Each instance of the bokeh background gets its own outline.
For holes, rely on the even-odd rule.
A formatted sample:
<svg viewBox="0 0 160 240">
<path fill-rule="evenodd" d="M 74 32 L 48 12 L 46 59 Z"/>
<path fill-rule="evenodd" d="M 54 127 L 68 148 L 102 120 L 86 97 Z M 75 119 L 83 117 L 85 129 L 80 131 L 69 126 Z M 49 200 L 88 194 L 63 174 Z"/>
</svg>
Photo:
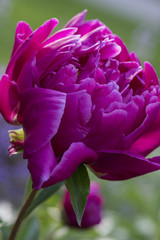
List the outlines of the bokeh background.
<svg viewBox="0 0 160 240">
<path fill-rule="evenodd" d="M 151 62 L 160 78 L 160 0 L 53 0 L 0 0 L 0 77 L 4 72 L 10 57 L 14 39 L 14 34 L 17 22 L 21 20 L 27 21 L 34 30 L 45 21 L 50 18 L 55 17 L 59 19 L 59 24 L 56 30 L 60 29 L 72 16 L 85 9 L 88 9 L 87 19 L 98 18 L 106 24 L 113 32 L 121 37 L 128 47 L 130 51 L 135 51 L 142 63 L 146 60 Z M 20 240 L 59 240 L 81 239 L 88 240 L 92 239 L 99 240 L 160 240 L 160 172 L 158 172 L 121 182 L 110 182 L 100 180 L 96 178 L 91 174 L 91 178 L 98 181 L 101 185 L 103 195 L 105 200 L 104 217 L 101 224 L 89 230 L 83 230 L 72 229 L 64 225 L 61 216 L 61 200 L 63 196 L 62 190 L 50 199 L 41 207 L 34 212 L 37 216 L 32 216 L 25 223 L 17 239 Z M 13 221 L 15 214 L 23 200 L 24 190 L 28 177 L 28 173 L 26 163 L 21 156 L 9 158 L 7 151 L 9 139 L 7 131 L 13 127 L 9 126 L 0 117 L 0 226 L 2 226 L 2 221 L 8 223 Z M 152 154 L 160 154 L 159 149 Z"/>
</svg>

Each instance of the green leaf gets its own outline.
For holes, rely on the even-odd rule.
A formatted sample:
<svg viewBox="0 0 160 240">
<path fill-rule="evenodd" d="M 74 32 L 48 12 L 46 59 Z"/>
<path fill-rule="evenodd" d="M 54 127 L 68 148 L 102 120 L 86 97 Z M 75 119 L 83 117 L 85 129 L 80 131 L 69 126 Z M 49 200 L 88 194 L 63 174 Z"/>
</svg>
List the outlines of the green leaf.
<svg viewBox="0 0 160 240">
<path fill-rule="evenodd" d="M 64 183 L 64 181 L 63 181 L 61 182 L 60 182 L 54 185 L 39 191 L 39 193 L 35 199 L 30 206 L 25 216 L 26 217 L 36 208 L 42 203 L 45 201 L 55 193 L 58 191 L 56 190 L 60 190 L 59 189 Z"/>
<path fill-rule="evenodd" d="M 26 186 L 25 195 L 25 200 L 27 198 L 32 189 L 32 180 L 33 179 L 29 178 Z"/>
<path fill-rule="evenodd" d="M 11 230 L 11 226 L 4 226 L 6 225 L 0 227 L 0 239 L 4 240 L 8 240 L 9 234 Z"/>
<path fill-rule="evenodd" d="M 35 216 L 28 219 L 23 223 L 19 231 L 16 239 L 19 240 L 39 240 L 40 232 L 40 225 L 38 220 Z"/>
<path fill-rule="evenodd" d="M 87 200 L 90 190 L 90 181 L 86 167 L 84 165 L 80 165 L 78 168 L 69 179 L 66 180 L 66 186 L 70 194 L 72 205 L 74 209 L 79 226 L 81 226 L 81 222 L 82 218 L 85 208 Z"/>
</svg>

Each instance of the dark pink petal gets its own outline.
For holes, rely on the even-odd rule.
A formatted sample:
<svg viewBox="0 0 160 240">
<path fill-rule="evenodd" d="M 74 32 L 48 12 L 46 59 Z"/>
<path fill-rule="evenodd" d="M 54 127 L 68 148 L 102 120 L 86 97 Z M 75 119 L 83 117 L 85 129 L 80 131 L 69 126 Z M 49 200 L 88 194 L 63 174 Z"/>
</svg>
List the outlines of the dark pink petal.
<svg viewBox="0 0 160 240">
<path fill-rule="evenodd" d="M 36 190 L 40 189 L 44 182 L 48 180 L 53 169 L 57 164 L 57 161 L 55 156 L 50 142 L 37 151 L 28 156 L 28 167 L 31 174 L 32 179 L 33 183 L 33 188 L 38 189 Z"/>
<path fill-rule="evenodd" d="M 114 101 L 108 106 L 107 111 L 107 112 L 111 113 L 112 112 L 119 109 L 125 110 L 127 115 L 126 118 L 127 120 L 125 121 L 125 125 L 123 129 L 124 133 L 124 135 L 127 135 L 131 133 L 136 127 L 136 123 L 138 122 L 136 122 L 138 114 L 138 110 L 139 110 L 137 105 L 133 102 L 129 102 L 128 104 L 121 103 L 116 101 Z"/>
<path fill-rule="evenodd" d="M 85 53 L 84 55 L 84 59 L 82 56 L 82 72 L 81 70 L 77 77 L 77 82 L 81 81 L 81 80 L 83 81 L 84 79 L 93 77 L 96 70 L 98 66 L 99 58 L 100 60 L 99 53 L 95 52 L 92 53 L 92 50 L 90 55 L 89 53 L 89 58 Z M 81 50 L 80 53 L 81 55 Z M 85 66 L 84 64 L 85 61 Z"/>
<path fill-rule="evenodd" d="M 135 53 L 136 52 L 131 52 L 130 55 L 130 60 L 132 61 L 136 61 L 140 66 L 141 64 L 141 63 L 139 59 Z"/>
<path fill-rule="evenodd" d="M 125 128 L 124 132 L 126 136 L 127 135 L 130 133 L 135 129 L 137 116 L 138 116 L 138 110 L 139 110 L 137 105 L 133 102 L 129 102 L 127 105 L 126 103 L 124 109 L 125 109 L 127 113 L 127 117 L 128 121 L 127 120 L 125 124 Z"/>
<path fill-rule="evenodd" d="M 126 147 L 131 147 L 132 144 L 139 138 L 145 134 L 149 131 L 150 133 L 150 128 L 151 130 L 153 125 L 154 125 L 159 113 L 160 109 L 160 104 L 158 101 L 157 103 L 153 103 L 149 104 L 146 108 L 146 116 L 144 120 L 140 126 L 136 128 L 133 132 L 126 137 L 125 136 Z"/>
<path fill-rule="evenodd" d="M 42 47 L 43 47 L 49 44 L 54 42 L 55 41 L 63 38 L 74 34 L 77 30 L 77 28 L 73 27 L 71 28 L 65 28 L 59 31 L 54 34 L 48 39 L 43 43 Z"/>
<path fill-rule="evenodd" d="M 56 72 L 51 72 L 46 75 L 41 81 L 40 85 L 44 88 L 52 89 L 64 92 L 74 92 L 78 88 L 77 84 L 75 84 L 77 77 L 78 68 L 77 70 L 74 66 L 75 65 L 69 64 L 62 67 Z"/>
<path fill-rule="evenodd" d="M 47 45 L 43 48 L 40 49 L 36 57 L 37 59 L 37 64 L 36 64 L 39 74 L 40 75 L 44 73 L 46 71 L 48 71 L 56 69 L 56 67 L 60 67 L 60 63 L 61 62 L 63 62 L 63 64 L 72 57 L 72 53 L 76 50 L 75 49 L 79 47 L 79 36 L 77 35 L 71 35 L 55 41 Z M 59 61 L 59 56 L 60 58 L 60 62 Z M 58 57 L 58 61 L 57 60 Z"/>
<path fill-rule="evenodd" d="M 87 11 L 88 10 L 85 10 L 75 16 L 64 26 L 65 28 L 70 27 L 77 27 L 82 24 L 85 18 Z"/>
<path fill-rule="evenodd" d="M 159 85 L 159 80 L 157 75 L 153 67 L 149 62 L 145 62 L 145 74 L 144 72 L 145 76 L 145 80 L 146 84 L 145 88 L 147 89 L 151 86 L 149 85 Z"/>
<path fill-rule="evenodd" d="M 128 83 L 132 81 L 138 74 L 143 72 L 143 68 L 140 66 L 137 68 L 133 68 L 128 71 L 125 75 L 126 81 Z M 133 82 L 132 84 L 134 84 Z M 136 89 L 136 86 L 135 87 Z"/>
<path fill-rule="evenodd" d="M 113 35 L 114 37 L 115 42 L 121 47 L 121 51 L 120 54 L 115 58 L 121 62 L 125 61 L 129 61 L 130 60 L 129 56 L 129 52 L 126 46 L 122 40 L 116 35 Z"/>
<path fill-rule="evenodd" d="M 84 141 L 86 145 L 98 151 L 98 150 L 105 149 L 110 149 L 121 148 L 123 145 L 123 134 L 125 127 L 126 118 L 127 114 L 125 110 L 121 109 L 118 109 L 110 113 L 98 112 L 91 120 L 91 129 L 88 135 Z"/>
<path fill-rule="evenodd" d="M 90 165 L 91 168 L 100 178 L 110 180 L 123 180 L 131 178 L 155 171 L 160 169 L 160 157 L 153 158 L 149 159 L 146 159 L 142 156 L 135 153 L 124 151 L 112 150 L 114 151 L 101 151 L 97 152 L 98 156 L 98 161 Z"/>
<path fill-rule="evenodd" d="M 29 58 L 25 63 L 23 66 L 21 71 L 17 79 L 17 84 L 19 92 L 21 92 L 26 89 L 28 88 L 32 88 L 35 84 L 36 80 L 35 74 L 36 70 L 37 70 L 35 65 L 36 63 L 36 59 L 31 57 L 31 59 Z"/>
<path fill-rule="evenodd" d="M 102 109 L 100 108 L 107 109 L 110 105 L 111 103 L 116 102 L 122 103 L 123 101 L 123 99 L 120 93 L 117 89 L 114 89 L 116 84 L 112 83 L 109 83 L 104 86 L 99 84 L 97 84 L 95 89 L 92 95 L 92 100 L 94 105 L 95 104 L 96 109 Z"/>
<path fill-rule="evenodd" d="M 8 123 L 12 123 L 13 124 L 17 122 L 17 118 L 16 118 L 19 106 L 19 99 L 17 86 L 15 82 L 9 80 L 9 76 L 6 74 L 5 74 L 0 81 L 0 112 Z"/>
<path fill-rule="evenodd" d="M 42 187 L 47 187 L 54 184 L 58 182 L 66 179 L 70 177 L 81 163 L 89 164 L 94 162 L 97 160 L 97 156 L 95 152 L 91 149 L 87 147 L 82 143 L 80 142 L 76 142 L 78 143 L 72 143 L 68 150 L 64 153 L 60 161 L 55 168 L 54 168 L 48 181 L 45 182 Z"/>
<path fill-rule="evenodd" d="M 97 19 L 93 20 L 90 20 L 86 21 L 78 27 L 77 35 L 78 34 L 80 34 L 82 36 L 101 26 L 105 26 L 104 30 L 102 34 L 104 36 L 105 36 L 112 33 L 111 30 L 102 23 Z"/>
<path fill-rule="evenodd" d="M 53 138 L 52 143 L 56 153 L 58 152 L 58 154 L 62 153 L 69 147 L 71 143 L 81 141 L 88 134 L 88 130 L 89 130 L 86 125 L 89 121 L 91 116 L 91 112 L 92 104 L 90 95 L 88 94 L 84 91 L 77 91 L 79 92 L 69 93 L 67 94 L 66 103 L 65 109 L 57 135 Z"/>
<path fill-rule="evenodd" d="M 103 70 L 99 68 L 98 67 L 95 71 L 94 75 L 94 79 L 97 80 L 95 81 L 101 84 L 105 84 L 106 82 L 106 81 Z"/>
<path fill-rule="evenodd" d="M 92 94 L 95 88 L 96 84 L 96 83 L 95 79 L 91 78 L 85 78 L 87 79 L 82 79 L 84 80 L 80 81 L 79 90 L 86 90 L 86 91 L 88 94 Z"/>
<path fill-rule="evenodd" d="M 24 157 L 27 158 L 31 154 L 37 151 L 47 144 L 57 132 L 64 112 L 66 98 L 66 94 L 56 91 L 47 89 L 35 88 L 31 88 L 33 89 L 28 89 L 24 91 L 20 96 L 20 110 L 22 117 L 24 131 L 25 135 L 24 148 Z"/>
<path fill-rule="evenodd" d="M 116 83 L 120 77 L 120 72 L 118 68 L 119 64 L 119 62 L 115 59 L 109 59 L 106 64 L 105 63 L 104 69 L 106 80 L 110 81 L 108 82 L 112 82 Z"/>
<path fill-rule="evenodd" d="M 102 33 L 105 27 L 106 26 L 101 26 L 97 28 L 86 34 L 82 37 L 80 38 L 81 42 L 81 45 L 79 49 L 78 48 L 76 54 L 85 54 L 91 52 L 98 46 L 100 46 L 100 41 L 102 41 L 104 37 L 103 37 Z"/>
<path fill-rule="evenodd" d="M 100 50 L 101 55 L 101 59 L 103 60 L 116 57 L 121 51 L 121 47 L 114 42 L 109 41 L 107 42 L 106 40 L 106 43 L 104 47 Z"/>
<path fill-rule="evenodd" d="M 160 112 L 154 124 L 152 124 L 152 125 L 145 134 L 142 135 L 138 140 L 133 143 L 130 149 L 130 151 L 135 152 L 144 156 L 148 155 L 150 153 L 155 149 L 160 146 Z"/>
<path fill-rule="evenodd" d="M 7 73 L 10 77 L 11 78 L 12 78 L 12 74 L 15 64 L 23 53 L 28 48 L 30 44 L 31 37 L 29 37 L 24 41 L 23 42 L 12 57 L 11 58 L 6 69 L 6 75 Z M 33 34 L 30 35 L 33 36 Z M 13 80 L 16 81 L 16 79 Z M 19 70 L 21 70 L 20 68 Z"/>
<path fill-rule="evenodd" d="M 17 49 L 29 35 L 33 32 L 29 25 L 25 22 L 21 21 L 17 24 L 15 36 L 15 40 L 12 52 L 12 53 L 11 57 L 14 54 Z"/>
<path fill-rule="evenodd" d="M 135 61 L 127 61 L 125 62 L 120 62 L 119 65 L 119 69 L 121 73 L 124 72 L 128 72 L 130 70 L 139 68 L 140 65 Z"/>
<path fill-rule="evenodd" d="M 35 53 L 39 48 L 43 42 L 48 36 L 56 25 L 58 24 L 58 20 L 56 19 L 51 19 L 47 21 L 40 27 L 29 36 L 21 45 L 17 50 L 15 54 L 12 57 L 7 67 L 6 73 L 15 81 L 16 81 L 21 70 L 23 66 L 26 62 L 28 58 L 35 54 Z"/>
</svg>

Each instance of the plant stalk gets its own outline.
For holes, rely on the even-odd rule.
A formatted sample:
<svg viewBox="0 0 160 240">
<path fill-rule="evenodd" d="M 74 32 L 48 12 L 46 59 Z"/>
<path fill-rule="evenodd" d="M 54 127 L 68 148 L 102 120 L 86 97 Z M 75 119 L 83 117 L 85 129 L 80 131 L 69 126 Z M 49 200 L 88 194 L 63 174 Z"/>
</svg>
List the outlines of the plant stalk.
<svg viewBox="0 0 160 240">
<path fill-rule="evenodd" d="M 32 190 L 29 195 L 21 209 L 18 216 L 16 221 L 13 227 L 10 235 L 8 240 L 15 240 L 17 234 L 21 224 L 23 221 L 26 213 L 30 205 L 34 199 L 37 192 L 37 190 L 33 189 Z"/>
</svg>

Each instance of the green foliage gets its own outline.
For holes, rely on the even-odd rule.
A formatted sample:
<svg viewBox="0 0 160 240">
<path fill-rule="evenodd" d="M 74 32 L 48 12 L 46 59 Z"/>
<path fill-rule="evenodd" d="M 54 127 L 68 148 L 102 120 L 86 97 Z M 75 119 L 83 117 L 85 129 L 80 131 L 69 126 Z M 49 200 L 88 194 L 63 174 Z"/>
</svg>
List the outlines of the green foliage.
<svg viewBox="0 0 160 240">
<path fill-rule="evenodd" d="M 4 226 L 0 227 L 0 240 L 8 240 L 10 230 L 10 226 L 2 225 Z"/>
<path fill-rule="evenodd" d="M 27 216 L 36 208 L 45 201 L 58 191 L 58 189 L 64 184 L 63 180 L 62 182 L 60 182 L 54 185 L 47 188 L 43 189 L 38 192 L 38 194 L 34 200 L 31 204 L 27 212 L 26 216 Z"/>
<path fill-rule="evenodd" d="M 32 217 L 28 219 L 27 218 L 27 222 L 26 220 L 21 227 L 19 232 L 18 233 L 16 240 L 39 240 L 40 232 L 40 227 L 39 222 L 37 218 L 37 217 L 33 216 L 35 217 Z"/>
<path fill-rule="evenodd" d="M 78 224 L 81 225 L 81 222 L 87 200 L 88 195 L 90 191 L 90 182 L 89 178 L 88 173 L 85 166 L 84 165 L 80 165 L 78 168 L 70 178 L 66 180 L 66 186 L 68 190 L 70 193 L 71 200 L 76 216 Z"/>
<path fill-rule="evenodd" d="M 31 176 L 28 180 L 26 187 L 24 199 L 26 199 L 31 191 L 32 189 L 32 181 Z"/>
</svg>

